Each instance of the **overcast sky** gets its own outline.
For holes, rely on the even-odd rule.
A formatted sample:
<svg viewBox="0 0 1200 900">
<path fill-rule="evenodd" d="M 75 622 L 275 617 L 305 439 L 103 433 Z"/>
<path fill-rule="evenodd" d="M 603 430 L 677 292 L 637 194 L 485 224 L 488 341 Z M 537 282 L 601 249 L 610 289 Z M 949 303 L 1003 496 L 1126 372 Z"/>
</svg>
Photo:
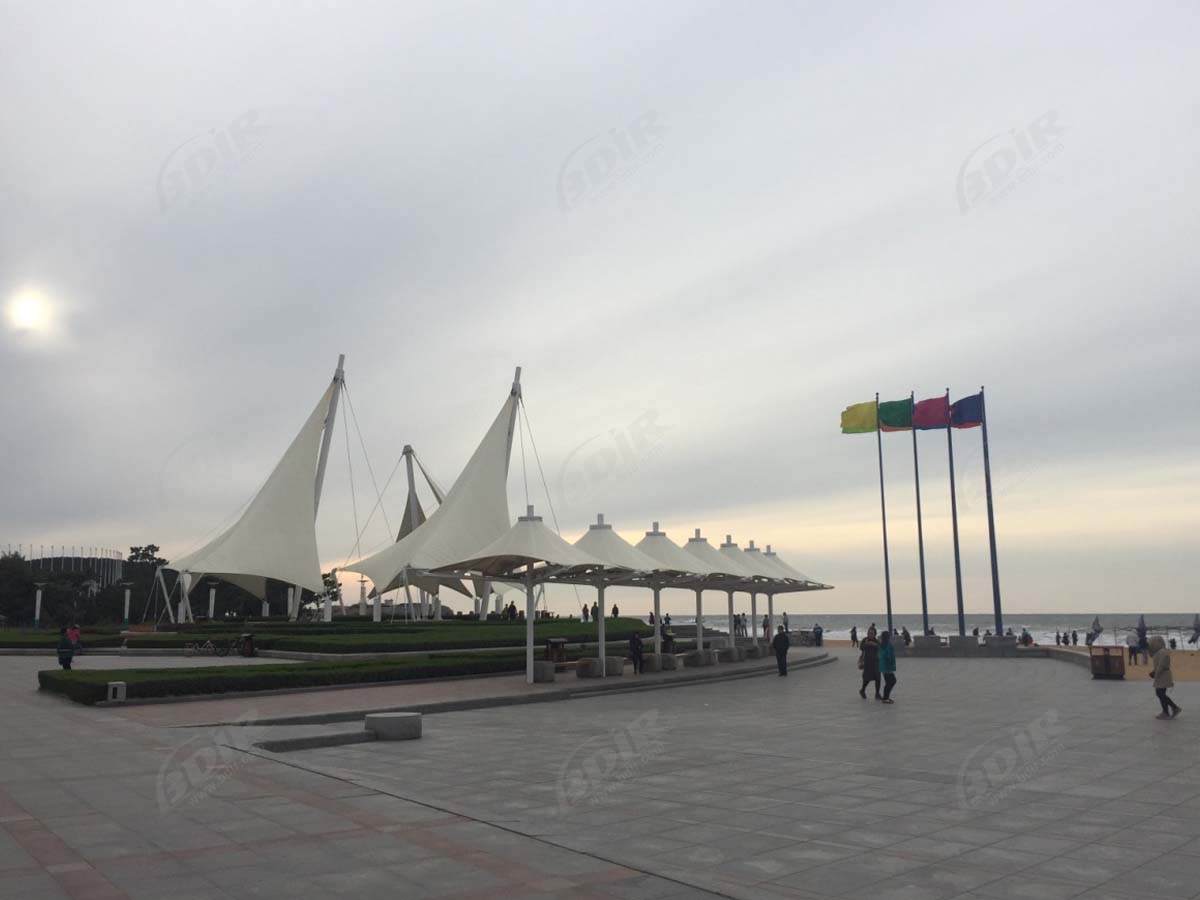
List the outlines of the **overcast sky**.
<svg viewBox="0 0 1200 900">
<path fill-rule="evenodd" d="M 255 491 L 312 408 L 344 351 L 350 396 L 377 481 L 387 479 L 405 442 L 448 487 L 502 403 L 519 364 L 529 416 L 563 534 L 573 540 L 599 510 L 634 542 L 655 518 L 678 541 L 698 526 L 712 539 L 773 544 L 792 564 L 838 590 L 787 601 L 790 611 L 881 611 L 883 587 L 875 436 L 840 436 L 839 410 L 860 400 L 971 394 L 986 383 L 1002 586 L 1009 611 L 1193 611 L 1200 516 L 1197 195 L 1200 8 L 1190 3 L 869 4 L 735 3 L 84 3 L 0 2 L 0 415 L 0 544 L 161 545 L 168 557 L 196 547 Z M 883 438 L 896 609 L 919 610 L 911 438 L 894 433 Z M 991 609 L 979 430 L 955 433 L 967 609 Z M 954 609 L 945 434 L 919 436 L 931 609 Z M 325 564 L 342 565 L 355 547 L 345 439 L 350 437 L 359 520 L 375 502 L 353 421 L 334 445 L 318 529 Z M 518 447 L 509 488 L 514 514 L 525 504 Z M 384 499 L 393 523 L 404 505 L 399 475 Z M 531 502 L 546 505 L 536 467 L 529 468 Z M 389 539 L 377 515 L 362 549 Z M 689 595 L 673 592 L 667 606 L 688 611 Z"/>
</svg>

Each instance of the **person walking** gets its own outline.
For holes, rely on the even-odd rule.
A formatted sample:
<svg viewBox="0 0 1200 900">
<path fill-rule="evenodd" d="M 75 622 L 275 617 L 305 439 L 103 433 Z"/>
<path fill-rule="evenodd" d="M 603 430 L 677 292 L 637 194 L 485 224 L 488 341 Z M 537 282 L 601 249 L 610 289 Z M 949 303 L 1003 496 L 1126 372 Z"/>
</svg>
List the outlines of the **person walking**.
<svg viewBox="0 0 1200 900">
<path fill-rule="evenodd" d="M 875 697 L 881 700 L 880 687 L 880 676 L 878 652 L 880 645 L 875 628 L 872 624 L 860 645 L 859 668 L 862 672 L 862 685 L 859 692 L 861 698 L 866 699 L 866 688 L 869 683 L 874 683 Z"/>
<path fill-rule="evenodd" d="M 589 622 L 589 612 L 588 608 L 585 603 L 582 608 L 582 612 L 581 615 L 583 624 Z"/>
<path fill-rule="evenodd" d="M 1075 630 L 1071 630 L 1071 642 L 1072 646 L 1078 646 L 1078 632 Z"/>
<path fill-rule="evenodd" d="M 782 626 L 785 633 L 790 633 L 790 630 L 788 618 L 786 611 L 782 613 Z"/>
<path fill-rule="evenodd" d="M 1168 690 L 1175 686 L 1171 669 L 1171 662 L 1170 651 L 1166 648 L 1164 640 L 1161 636 L 1155 635 L 1148 643 L 1148 649 L 1153 651 L 1153 666 L 1149 674 L 1153 679 L 1153 685 L 1162 708 L 1161 713 L 1155 718 L 1162 719 L 1171 719 L 1178 716 L 1183 710 L 1167 694 Z"/>
<path fill-rule="evenodd" d="M 635 674 L 642 674 L 643 670 L 644 660 L 643 654 L 644 650 L 642 638 L 637 632 L 634 632 L 629 641 L 629 648 Z"/>
<path fill-rule="evenodd" d="M 65 670 L 70 670 L 72 665 L 72 661 L 74 654 L 74 646 L 68 635 L 68 630 L 65 626 L 60 629 L 60 636 L 57 647 L 57 655 L 60 666 Z"/>
<path fill-rule="evenodd" d="M 850 633 L 850 638 L 852 647 L 858 647 L 859 643 L 856 626 L 852 626 Z"/>
<path fill-rule="evenodd" d="M 779 676 L 784 677 L 787 675 L 787 656 L 790 645 L 790 640 L 784 626 L 780 625 L 777 630 L 777 633 L 772 640 L 771 645 L 776 657 Z"/>
<path fill-rule="evenodd" d="M 880 642 L 878 652 L 879 669 L 884 681 L 884 686 L 882 702 L 886 704 L 894 703 L 890 696 L 896 682 L 896 666 L 895 651 L 889 633 L 885 631 L 880 637 Z"/>
<path fill-rule="evenodd" d="M 765 638 L 770 638 L 769 626 L 769 617 L 765 614 L 762 620 L 762 633 Z"/>
<path fill-rule="evenodd" d="M 78 624 L 72 623 L 66 630 L 66 635 L 71 644 L 73 651 L 76 653 L 82 652 L 81 639 L 81 632 Z"/>
<path fill-rule="evenodd" d="M 1128 653 L 1128 664 L 1133 665 L 1137 663 L 1138 647 L 1138 638 L 1135 633 L 1130 633 L 1127 637 L 1126 642 Z"/>
<path fill-rule="evenodd" d="M 612 618 L 614 619 L 619 618 L 619 608 L 615 603 L 612 608 Z"/>
<path fill-rule="evenodd" d="M 819 623 L 815 623 L 813 629 L 813 635 L 815 646 L 819 647 L 823 646 L 823 630 Z"/>
<path fill-rule="evenodd" d="M 594 601 L 591 607 L 591 614 L 593 622 L 599 622 L 600 615 L 600 611 L 598 606 L 598 602 Z"/>
</svg>

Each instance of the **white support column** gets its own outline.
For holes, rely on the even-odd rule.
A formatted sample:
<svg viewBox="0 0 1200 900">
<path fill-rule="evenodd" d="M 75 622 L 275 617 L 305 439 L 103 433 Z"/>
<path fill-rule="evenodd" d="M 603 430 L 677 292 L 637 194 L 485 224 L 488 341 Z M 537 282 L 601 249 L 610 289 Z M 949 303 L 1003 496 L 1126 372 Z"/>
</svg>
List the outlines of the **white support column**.
<svg viewBox="0 0 1200 900">
<path fill-rule="evenodd" d="M 729 640 L 728 646 L 731 648 L 736 645 L 736 641 L 734 617 L 734 592 L 730 589 L 727 593 L 728 610 L 727 612 Z"/>
<path fill-rule="evenodd" d="M 655 654 L 661 654 L 662 650 L 661 643 L 662 639 L 661 635 L 662 629 L 660 607 L 660 598 L 661 588 L 656 586 L 653 590 L 654 633 Z"/>
<path fill-rule="evenodd" d="M 501 613 L 502 595 L 496 595 L 494 599 L 494 612 L 498 615 Z"/>
<path fill-rule="evenodd" d="M 365 577 L 360 576 L 359 615 L 365 618 L 367 611 L 367 601 L 365 585 L 366 581 Z"/>
<path fill-rule="evenodd" d="M 130 619 L 131 587 L 127 584 L 124 588 L 124 611 L 123 624 L 129 625 Z"/>
<path fill-rule="evenodd" d="M 36 585 L 35 604 L 35 614 L 34 623 L 35 627 L 40 627 L 40 622 L 43 591 L 43 585 L 39 584 Z M 128 613 L 125 618 L 128 619 Z M 128 597 L 128 592 L 126 596 Z"/>
<path fill-rule="evenodd" d="M 757 608 L 756 603 L 757 593 L 751 592 L 751 615 L 750 620 L 751 628 L 750 632 L 753 645 L 757 646 L 759 642 L 758 637 L 759 623 L 757 619 Z"/>
<path fill-rule="evenodd" d="M 598 652 L 600 660 L 600 666 L 601 678 L 606 677 L 606 644 L 605 627 L 607 615 L 605 607 L 605 585 L 601 583 L 597 586 L 598 594 L 598 599 L 597 603 L 599 615 L 598 630 Z"/>
<path fill-rule="evenodd" d="M 175 624 L 183 624 L 191 618 L 190 613 L 189 593 L 190 589 L 190 575 L 187 573 L 180 573 L 177 580 L 180 590 L 180 597 L 178 603 L 178 610 Z"/>
<path fill-rule="evenodd" d="M 773 609 L 773 594 L 767 593 L 768 603 L 768 635 L 766 635 L 768 646 L 773 639 L 775 632 L 775 621 Z"/>
<path fill-rule="evenodd" d="M 374 623 L 381 623 L 382 617 L 382 595 L 377 589 L 374 599 L 372 613 L 372 619 Z"/>
<path fill-rule="evenodd" d="M 435 621 L 443 621 L 442 604 L 440 598 L 440 592 L 435 592 L 431 594 L 431 600 L 434 604 L 434 617 Z"/>
<path fill-rule="evenodd" d="M 696 590 L 696 611 L 695 615 L 696 621 L 696 631 L 697 649 L 701 651 L 704 647 L 704 639 L 702 617 L 702 590 Z"/>
<path fill-rule="evenodd" d="M 527 684 L 533 685 L 534 681 L 533 667 L 534 663 L 534 607 L 535 601 L 532 574 L 531 569 L 526 575 L 526 668 Z"/>
<path fill-rule="evenodd" d="M 208 615 L 210 622 L 214 619 L 215 615 L 216 585 L 209 585 L 209 592 Z"/>
<path fill-rule="evenodd" d="M 323 608 L 323 621 L 327 623 L 332 621 L 332 595 L 328 592 L 324 595 Z"/>
<path fill-rule="evenodd" d="M 261 617 L 265 619 L 269 617 L 270 613 L 270 608 L 269 603 L 266 597 L 262 598 L 261 611 Z"/>
<path fill-rule="evenodd" d="M 289 586 L 287 595 L 288 615 L 289 621 L 295 622 L 298 617 L 298 605 L 296 595 L 296 588 L 293 586 Z"/>
</svg>

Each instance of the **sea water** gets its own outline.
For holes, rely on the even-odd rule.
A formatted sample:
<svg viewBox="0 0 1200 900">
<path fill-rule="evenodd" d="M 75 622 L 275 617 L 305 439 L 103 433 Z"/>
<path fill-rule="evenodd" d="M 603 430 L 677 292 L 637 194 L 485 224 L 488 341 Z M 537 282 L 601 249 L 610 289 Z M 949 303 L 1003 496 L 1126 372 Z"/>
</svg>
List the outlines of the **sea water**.
<svg viewBox="0 0 1200 900">
<path fill-rule="evenodd" d="M 1003 628 L 1018 636 L 1026 628 L 1038 644 L 1055 644 L 1055 634 L 1077 632 L 1081 646 L 1096 614 L 1060 613 L 1011 613 L 1003 616 Z M 848 640 L 851 626 L 857 626 L 859 636 L 863 637 L 871 623 L 881 630 L 887 624 L 887 613 L 865 613 L 861 614 L 797 612 L 787 611 L 790 630 L 807 630 L 820 623 L 826 639 Z M 1148 631 L 1177 639 L 1181 648 L 1193 634 L 1191 614 L 1158 613 L 1145 615 Z M 1124 644 L 1128 635 L 1135 631 L 1140 613 L 1109 613 L 1098 616 L 1103 630 L 1097 644 Z M 958 635 L 957 614 L 932 614 L 928 615 L 930 627 L 940 636 Z M 994 614 L 970 613 L 965 615 L 966 634 L 977 628 L 981 637 L 988 630 L 995 632 Z M 922 618 L 920 614 L 898 613 L 893 616 L 894 629 L 907 628 L 912 635 L 922 634 Z M 703 615 L 704 628 L 724 632 L 728 625 L 727 614 Z M 695 624 L 695 616 L 671 614 L 672 627 L 682 630 Z M 782 610 L 777 602 L 775 613 L 775 625 L 782 624 Z M 767 611 L 765 601 L 758 605 L 759 624 Z M 750 611 L 739 604 L 738 613 L 745 613 L 749 625 Z"/>
</svg>

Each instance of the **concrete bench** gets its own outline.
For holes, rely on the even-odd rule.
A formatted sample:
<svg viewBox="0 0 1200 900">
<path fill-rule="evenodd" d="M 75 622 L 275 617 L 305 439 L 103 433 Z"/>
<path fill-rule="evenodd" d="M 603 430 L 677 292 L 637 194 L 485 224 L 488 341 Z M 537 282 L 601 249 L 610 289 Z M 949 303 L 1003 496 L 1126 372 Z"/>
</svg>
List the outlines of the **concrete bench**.
<svg viewBox="0 0 1200 900">
<path fill-rule="evenodd" d="M 660 655 L 660 666 L 662 671 L 673 671 L 680 667 L 679 657 L 674 654 L 664 654 Z"/>
<path fill-rule="evenodd" d="M 576 674 L 578 678 L 596 678 L 601 677 L 601 660 L 597 657 L 582 657 L 577 660 L 576 667 Z"/>
<path fill-rule="evenodd" d="M 753 645 L 743 648 L 746 659 L 756 659 L 761 658 L 766 655 L 763 647 L 759 645 Z"/>
<path fill-rule="evenodd" d="M 413 712 L 369 713 L 365 718 L 365 730 L 374 734 L 377 740 L 388 741 L 419 739 L 422 735 L 422 717 L 420 713 Z"/>
<path fill-rule="evenodd" d="M 622 676 L 625 664 L 625 658 L 621 656 L 605 656 L 605 674 L 608 676 Z"/>
<path fill-rule="evenodd" d="M 718 651 L 709 649 L 695 650 L 683 655 L 683 660 L 685 667 L 702 667 L 715 665 L 718 661 Z"/>
<path fill-rule="evenodd" d="M 662 670 L 662 665 L 663 655 L 653 653 L 643 654 L 643 673 L 658 672 Z"/>
<path fill-rule="evenodd" d="M 533 665 L 533 679 L 535 683 L 541 683 L 554 682 L 555 678 L 556 664 L 554 661 L 535 661 Z"/>
<path fill-rule="evenodd" d="M 724 663 L 729 662 L 738 662 L 745 659 L 745 652 L 743 648 L 735 647 L 725 647 L 718 650 L 718 657 L 720 661 Z"/>
</svg>

